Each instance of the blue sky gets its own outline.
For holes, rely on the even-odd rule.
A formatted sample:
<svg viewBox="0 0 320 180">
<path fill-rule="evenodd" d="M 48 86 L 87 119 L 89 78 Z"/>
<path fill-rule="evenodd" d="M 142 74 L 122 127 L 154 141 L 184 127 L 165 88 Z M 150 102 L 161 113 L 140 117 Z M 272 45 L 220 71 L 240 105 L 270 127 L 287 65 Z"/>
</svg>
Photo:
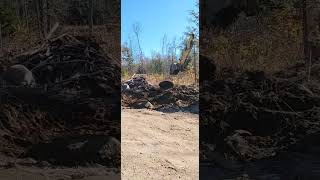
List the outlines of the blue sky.
<svg viewBox="0 0 320 180">
<path fill-rule="evenodd" d="M 150 56 L 152 51 L 156 51 L 161 52 L 161 45 L 163 36 L 166 34 L 169 41 L 176 36 L 177 38 L 181 37 L 186 30 L 189 23 L 189 11 L 195 8 L 195 5 L 198 0 L 121 0 L 121 42 L 123 43 L 128 40 L 129 34 L 133 34 L 132 35 L 134 42 L 136 42 L 133 32 L 132 27 L 133 24 L 138 22 L 141 26 L 140 41 L 141 47 L 143 51 L 145 56 Z"/>
</svg>

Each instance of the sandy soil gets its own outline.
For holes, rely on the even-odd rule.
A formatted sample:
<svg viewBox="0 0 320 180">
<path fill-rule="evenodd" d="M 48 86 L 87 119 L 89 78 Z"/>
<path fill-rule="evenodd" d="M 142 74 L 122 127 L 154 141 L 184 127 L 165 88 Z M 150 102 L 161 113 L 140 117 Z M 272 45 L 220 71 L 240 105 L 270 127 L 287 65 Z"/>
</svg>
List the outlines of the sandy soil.
<svg viewBox="0 0 320 180">
<path fill-rule="evenodd" d="M 122 159 L 121 172 L 123 180 L 131 180 L 154 179 L 159 180 L 170 179 L 180 179 L 189 180 L 198 179 L 199 166 L 198 159 L 198 137 L 199 133 L 198 126 L 198 115 L 186 113 L 164 113 L 143 109 L 144 110 L 130 109 L 122 109 Z"/>
</svg>

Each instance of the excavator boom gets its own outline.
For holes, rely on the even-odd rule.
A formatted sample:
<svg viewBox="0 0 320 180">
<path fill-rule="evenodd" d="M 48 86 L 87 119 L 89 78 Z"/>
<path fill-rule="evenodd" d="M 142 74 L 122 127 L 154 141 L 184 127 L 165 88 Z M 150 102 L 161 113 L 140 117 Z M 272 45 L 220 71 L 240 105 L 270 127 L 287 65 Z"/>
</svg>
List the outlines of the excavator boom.
<svg viewBox="0 0 320 180">
<path fill-rule="evenodd" d="M 194 43 L 194 34 L 191 34 L 187 42 L 179 60 L 179 63 L 175 63 L 171 64 L 170 69 L 170 75 L 177 75 L 180 71 L 184 71 L 187 67 L 191 60 L 190 58 L 189 60 L 189 56 L 192 50 Z"/>
<path fill-rule="evenodd" d="M 188 40 L 184 50 L 182 53 L 182 55 L 180 59 L 180 64 L 181 64 L 183 69 L 181 70 L 184 70 L 190 62 L 189 56 L 193 47 L 194 41 L 194 36 L 192 33 Z"/>
</svg>

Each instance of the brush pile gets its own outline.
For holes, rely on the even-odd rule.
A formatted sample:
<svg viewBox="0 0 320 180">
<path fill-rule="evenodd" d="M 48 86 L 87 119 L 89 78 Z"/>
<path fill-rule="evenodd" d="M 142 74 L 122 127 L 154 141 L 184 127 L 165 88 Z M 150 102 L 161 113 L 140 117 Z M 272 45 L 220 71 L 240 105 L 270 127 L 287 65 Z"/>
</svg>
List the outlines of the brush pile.
<svg viewBox="0 0 320 180">
<path fill-rule="evenodd" d="M 43 45 L 38 49 L 26 53 L 16 58 L 16 63 L 22 64 L 32 71 L 36 79 L 37 83 L 43 86 L 47 86 L 48 89 L 62 87 L 73 93 L 79 93 L 82 95 L 91 95 L 100 96 L 109 95 L 120 89 L 119 76 L 120 68 L 117 61 L 106 55 L 95 41 L 86 37 L 76 37 L 65 34 L 54 39 L 49 40 L 49 42 Z"/>
<path fill-rule="evenodd" d="M 320 84 L 311 82 L 302 82 L 300 78 L 292 79 L 270 77 L 266 77 L 264 73 L 260 71 L 248 72 L 221 80 L 204 81 L 201 87 L 200 102 L 200 115 L 201 119 L 200 128 L 200 149 L 204 150 L 201 154 L 201 160 L 210 160 L 210 155 L 214 152 L 224 153 L 228 159 L 234 159 L 246 161 L 268 158 L 276 155 L 278 152 L 286 150 L 300 142 L 303 138 L 319 132 L 320 130 Z"/>
<path fill-rule="evenodd" d="M 15 58 L 11 64 L 21 64 L 25 66 L 33 72 L 36 83 L 36 88 L 17 87 L 1 88 L 0 122 L 1 146 L 0 152 L 13 156 L 23 156 L 25 150 L 38 143 L 51 140 L 58 137 L 65 136 L 77 136 L 81 134 L 86 134 L 112 136 L 120 141 L 120 67 L 116 60 L 106 55 L 93 38 L 70 36 L 72 35 L 65 34 L 50 39 L 39 48 L 25 53 Z"/>
<path fill-rule="evenodd" d="M 136 108 L 148 108 L 160 111 L 168 112 L 187 111 L 195 113 L 198 113 L 198 96 L 199 92 L 196 88 L 188 86 L 177 86 L 170 88 L 163 88 L 149 84 L 144 77 L 136 77 L 123 83 L 123 86 L 128 86 L 128 88 L 122 92 L 122 105 L 129 107 Z"/>
</svg>

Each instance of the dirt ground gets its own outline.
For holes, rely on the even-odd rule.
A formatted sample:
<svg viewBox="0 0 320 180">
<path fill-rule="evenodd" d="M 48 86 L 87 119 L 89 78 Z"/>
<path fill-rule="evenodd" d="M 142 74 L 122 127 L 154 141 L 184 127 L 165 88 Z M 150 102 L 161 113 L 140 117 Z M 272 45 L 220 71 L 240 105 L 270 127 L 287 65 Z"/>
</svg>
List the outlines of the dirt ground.
<svg viewBox="0 0 320 180">
<path fill-rule="evenodd" d="M 199 160 L 198 141 L 199 130 L 198 127 L 198 115 L 189 113 L 165 113 L 144 109 L 132 109 L 122 108 L 122 150 L 121 175 L 123 180 L 162 179 L 182 179 L 191 180 L 198 179 L 199 170 L 198 158 Z M 119 175 L 115 175 L 113 171 L 102 166 L 70 168 L 56 168 L 46 167 L 42 168 L 29 165 L 12 164 L 2 162 L 0 170 L 0 179 L 13 180 L 32 180 L 36 179 L 41 180 L 69 180 L 73 179 L 90 180 L 115 179 L 119 179 Z M 9 158 L 7 162 L 12 162 Z"/>
<path fill-rule="evenodd" d="M 67 168 L 43 168 L 28 166 L 17 166 L 10 168 L 0 168 L 0 179 L 3 180 L 71 180 L 75 179 L 84 180 L 101 180 L 105 179 L 112 180 L 116 180 L 120 179 L 120 174 L 116 174 L 109 169 L 104 167 L 89 167 Z"/>
<path fill-rule="evenodd" d="M 147 179 L 181 179 L 188 180 L 198 179 L 199 167 L 199 160 L 198 141 L 199 137 L 198 120 L 198 115 L 196 114 L 178 112 L 176 113 L 165 113 L 143 109 L 132 109 L 122 108 L 122 127 L 121 132 L 122 139 L 121 166 L 122 180 Z"/>
</svg>

